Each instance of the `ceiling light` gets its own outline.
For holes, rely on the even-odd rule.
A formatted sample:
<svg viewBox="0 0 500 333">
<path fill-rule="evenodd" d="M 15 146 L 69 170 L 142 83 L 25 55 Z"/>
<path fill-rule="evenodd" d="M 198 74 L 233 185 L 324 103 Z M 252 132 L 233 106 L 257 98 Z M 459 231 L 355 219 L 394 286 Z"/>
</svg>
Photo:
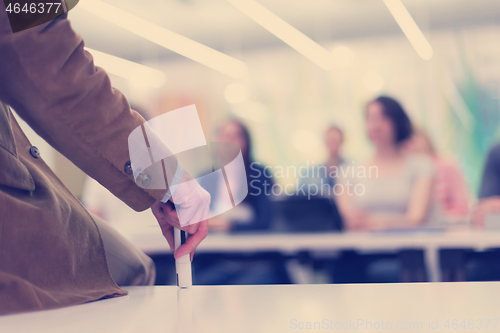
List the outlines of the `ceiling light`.
<svg viewBox="0 0 500 333">
<path fill-rule="evenodd" d="M 400 0 L 383 0 L 387 7 L 402 30 L 420 57 L 425 60 L 430 60 L 433 55 L 433 50 L 431 46 L 422 32 L 411 16 L 406 8 Z"/>
<path fill-rule="evenodd" d="M 279 38 L 287 44 L 325 70 L 331 70 L 332 64 L 331 53 L 279 17 L 257 2 L 253 0 L 226 0 L 257 23 Z"/>
<path fill-rule="evenodd" d="M 109 73 L 125 78 L 137 86 L 149 86 L 155 88 L 160 88 L 166 83 L 166 77 L 165 73 L 159 70 L 133 62 L 102 52 L 87 48 L 85 49 L 91 53 L 94 59 L 94 64 L 104 69 Z"/>
<path fill-rule="evenodd" d="M 206 46 L 137 16 L 121 9 L 99 0 L 86 0 L 79 3 L 78 8 L 83 9 L 124 29 L 154 43 L 227 75 L 231 77 L 239 79 L 245 77 L 247 73 L 247 65 L 241 61 Z"/>
</svg>

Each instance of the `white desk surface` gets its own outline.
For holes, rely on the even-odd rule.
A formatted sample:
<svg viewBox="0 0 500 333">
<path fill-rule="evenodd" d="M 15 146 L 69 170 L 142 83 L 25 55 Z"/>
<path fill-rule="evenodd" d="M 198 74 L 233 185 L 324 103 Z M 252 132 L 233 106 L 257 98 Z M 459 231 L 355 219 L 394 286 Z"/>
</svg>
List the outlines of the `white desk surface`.
<svg viewBox="0 0 500 333">
<path fill-rule="evenodd" d="M 275 251 L 287 254 L 293 254 L 301 250 L 318 251 L 334 251 L 352 249 L 363 251 L 395 251 L 403 249 L 424 249 L 425 261 L 432 282 L 437 282 L 441 280 L 439 262 L 439 249 L 468 248 L 480 251 L 490 248 L 500 248 L 500 231 L 488 231 L 466 227 L 457 227 L 446 230 L 399 231 L 377 232 L 314 233 L 290 234 L 269 233 L 255 234 L 238 234 L 234 235 L 220 234 L 209 234 L 196 250 L 200 252 L 214 252 L 247 253 L 267 251 Z M 172 253 L 158 226 L 144 226 L 144 227 L 121 231 L 128 238 L 139 248 L 147 254 L 153 254 Z"/>
<path fill-rule="evenodd" d="M 471 248 L 477 250 L 500 247 L 500 231 L 486 231 L 474 229 L 458 229 L 447 231 L 415 231 L 364 233 L 366 232 L 282 234 L 275 233 L 226 235 L 222 234 L 209 234 L 205 240 L 201 243 L 197 250 L 201 252 L 235 252 L 270 251 L 293 252 L 304 250 L 338 250 L 347 249 L 370 250 L 396 250 L 406 248 L 439 248 L 443 249 L 450 248 Z M 148 254 L 159 253 L 171 253 L 168 245 L 160 231 L 159 227 L 145 227 L 130 233 L 124 233 L 135 245 Z"/>
<path fill-rule="evenodd" d="M 188 332 L 236 333 L 241 332 L 309 332 L 313 331 L 336 332 L 378 332 L 383 331 L 414 332 L 495 332 L 500 330 L 500 282 L 480 283 L 400 284 L 360 285 L 292 285 L 270 286 L 195 286 L 185 291 L 178 302 L 178 288 L 174 286 L 138 287 L 128 288 L 130 294 L 125 297 L 105 300 L 56 310 L 0 317 L 0 332 L 68 333 L 73 332 L 145 332 L 149 333 Z M 308 321 L 312 325 L 317 321 L 316 329 L 306 329 Z"/>
</svg>

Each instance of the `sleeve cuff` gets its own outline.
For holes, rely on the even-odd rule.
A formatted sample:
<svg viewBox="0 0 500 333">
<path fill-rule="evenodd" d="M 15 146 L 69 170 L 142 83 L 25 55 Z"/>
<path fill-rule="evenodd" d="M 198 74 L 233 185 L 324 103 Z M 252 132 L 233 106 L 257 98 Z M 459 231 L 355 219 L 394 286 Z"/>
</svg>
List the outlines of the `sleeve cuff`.
<svg viewBox="0 0 500 333">
<path fill-rule="evenodd" d="M 164 196 L 161 201 L 161 202 L 166 203 L 171 197 L 175 192 L 178 186 L 181 182 L 183 176 L 184 170 L 181 164 L 181 163 L 178 162 L 176 171 L 173 179 L 171 183 L 170 184 L 169 188 Z"/>
</svg>

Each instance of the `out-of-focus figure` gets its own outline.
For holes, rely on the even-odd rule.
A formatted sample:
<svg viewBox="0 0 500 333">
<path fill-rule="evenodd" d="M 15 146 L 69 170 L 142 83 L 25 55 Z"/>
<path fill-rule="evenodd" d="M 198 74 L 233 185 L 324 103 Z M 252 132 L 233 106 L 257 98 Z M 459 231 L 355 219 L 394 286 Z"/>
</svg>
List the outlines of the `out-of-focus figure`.
<svg viewBox="0 0 500 333">
<path fill-rule="evenodd" d="M 403 146 L 412 135 L 412 126 L 408 116 L 400 104 L 392 98 L 381 96 L 367 104 L 365 112 L 367 135 L 374 147 L 375 154 L 367 163 L 359 165 L 345 163 L 340 173 L 339 183 L 344 187 L 337 190 L 337 201 L 346 229 L 353 231 L 369 231 L 395 229 L 406 229 L 422 226 L 436 220 L 436 214 L 431 201 L 434 176 L 434 168 L 431 160 L 427 155 L 410 153 Z M 334 282 L 401 282 L 426 281 L 422 251 L 401 251 L 398 260 L 393 256 L 375 255 L 359 255 L 354 252 L 345 251 L 339 259 L 334 274 Z"/>
<path fill-rule="evenodd" d="M 498 230 L 500 227 L 500 143 L 490 149 L 486 161 L 483 172 L 481 184 L 478 196 L 479 200 L 474 209 L 472 214 L 474 225 L 481 228 Z M 454 280 L 481 281 L 496 281 L 500 280 L 500 249 L 494 248 L 478 252 L 474 251 L 460 250 L 456 250 L 454 254 L 459 260 L 454 261 L 458 261 L 456 270 L 462 274 Z"/>
<path fill-rule="evenodd" d="M 233 143 L 240 147 L 245 165 L 246 177 L 248 188 L 248 195 L 240 204 L 223 214 L 210 219 L 209 224 L 210 231 L 226 231 L 234 232 L 254 230 L 263 230 L 269 228 L 272 220 L 272 210 L 270 202 L 271 188 L 273 184 L 273 178 L 260 163 L 254 161 L 252 154 L 252 145 L 249 132 L 245 125 L 238 121 L 234 120 L 230 120 L 221 125 L 217 133 L 217 142 L 226 142 Z M 217 196 L 223 193 L 222 188 L 226 186 L 225 182 L 221 182 L 216 184 L 205 184 L 201 182 L 201 187 L 214 186 L 217 188 L 207 188 L 213 197 L 211 209 L 223 200 L 218 200 Z M 237 184 L 241 179 L 234 179 L 231 183 L 233 192 L 238 190 L 233 187 L 241 187 L 245 184 Z"/>
<path fill-rule="evenodd" d="M 272 221 L 272 209 L 270 199 L 273 178 L 260 163 L 256 162 L 252 156 L 252 144 L 249 132 L 244 124 L 236 120 L 229 120 L 221 125 L 217 133 L 216 141 L 233 143 L 239 146 L 242 153 L 247 175 L 248 195 L 240 204 L 226 212 L 209 220 L 209 231 L 235 233 L 261 231 L 269 229 Z M 237 284 L 265 284 L 290 283 L 281 257 L 276 254 L 267 254 L 259 256 L 252 256 L 228 253 L 212 253 L 210 254 L 200 254 L 193 264 L 194 283 L 204 285 Z M 214 205 L 221 201 L 217 198 L 227 183 L 222 182 L 215 184 L 211 184 L 200 182 L 200 185 L 209 191 L 213 196 L 211 209 L 218 211 Z M 231 182 L 231 191 L 238 191 L 233 187 L 238 187 L 236 179 Z"/>
<path fill-rule="evenodd" d="M 286 231 L 291 232 L 310 232 L 341 231 L 343 228 L 342 220 L 335 202 L 335 196 L 334 189 L 337 184 L 339 175 L 339 171 L 345 162 L 341 155 L 341 151 L 344 140 L 344 135 L 342 129 L 335 125 L 330 125 L 326 130 L 324 134 L 324 143 L 327 154 L 327 158 L 325 162 L 319 165 L 310 164 L 307 160 L 307 171 L 305 174 L 299 170 L 298 177 L 298 189 L 295 195 L 284 196 L 275 204 L 277 215 L 277 225 Z"/>
<path fill-rule="evenodd" d="M 469 195 L 466 183 L 462 173 L 456 162 L 449 158 L 444 158 L 437 153 L 432 142 L 426 133 L 420 129 L 415 129 L 413 135 L 406 145 L 406 148 L 411 152 L 425 154 L 431 157 L 436 171 L 436 174 L 433 198 L 441 210 L 442 216 L 445 220 L 450 221 L 465 220 L 469 211 Z"/>
<path fill-rule="evenodd" d="M 325 134 L 324 142 L 329 154 L 328 159 L 325 164 L 328 170 L 332 170 L 336 167 L 340 166 L 343 162 L 343 158 L 341 156 L 341 149 L 344 141 L 344 137 L 343 132 L 338 126 L 330 126 L 327 130 Z"/>
<path fill-rule="evenodd" d="M 344 135 L 342 130 L 338 126 L 332 125 L 325 131 L 324 139 L 325 147 L 327 151 L 328 155 L 326 162 L 318 166 L 314 166 L 308 171 L 307 176 L 300 179 L 300 184 L 313 184 L 319 187 L 317 188 L 326 187 L 323 191 L 318 191 L 321 193 L 331 194 L 332 188 L 335 184 L 337 180 L 339 167 L 345 162 L 341 155 L 341 150 L 344 140 Z"/>
<path fill-rule="evenodd" d="M 474 211 L 473 216 L 474 223 L 479 226 L 483 226 L 491 220 L 492 222 L 496 220 L 500 226 L 500 143 L 492 148 L 489 152 L 484 169 L 482 179 L 479 195 L 479 201 Z"/>
<path fill-rule="evenodd" d="M 412 136 L 412 127 L 409 117 L 397 101 L 389 97 L 382 96 L 368 103 L 366 107 L 366 126 L 368 137 L 375 149 L 375 155 L 365 165 L 346 165 L 343 180 L 343 192 L 338 199 L 338 204 L 346 226 L 349 230 L 373 230 L 414 227 L 423 225 L 433 220 L 431 199 L 433 186 L 434 170 L 431 158 L 422 154 L 409 153 L 404 148 L 404 143 Z"/>
</svg>

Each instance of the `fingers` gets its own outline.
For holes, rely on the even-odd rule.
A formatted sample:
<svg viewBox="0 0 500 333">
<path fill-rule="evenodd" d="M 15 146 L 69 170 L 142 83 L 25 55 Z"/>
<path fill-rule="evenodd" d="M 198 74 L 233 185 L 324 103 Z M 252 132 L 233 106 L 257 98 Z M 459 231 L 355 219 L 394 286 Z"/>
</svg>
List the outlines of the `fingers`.
<svg viewBox="0 0 500 333">
<path fill-rule="evenodd" d="M 156 202 L 151 208 L 154 215 L 160 224 L 161 225 L 171 225 L 175 227 L 180 228 L 179 220 L 178 215 L 175 209 L 168 203 Z"/>
<path fill-rule="evenodd" d="M 159 202 L 155 203 L 151 208 L 161 227 L 164 236 L 167 240 L 172 250 L 174 244 L 173 227 L 180 229 L 191 235 L 186 239 L 186 243 L 182 245 L 175 251 L 174 256 L 177 259 L 191 252 L 191 260 L 197 246 L 206 236 L 208 232 L 208 221 L 210 202 L 210 194 L 205 190 L 195 181 L 189 181 L 180 185 L 173 194 L 171 199 L 175 201 L 176 209 L 171 205 Z"/>
<path fill-rule="evenodd" d="M 196 233 L 198 229 L 199 223 L 195 223 L 197 224 L 192 224 L 185 227 L 179 228 L 182 230 L 190 234 L 194 234 Z"/>
<path fill-rule="evenodd" d="M 163 212 L 162 203 L 158 201 L 151 206 L 151 209 L 153 213 L 153 214 L 158 221 L 159 222 L 163 221 L 164 220 L 164 216 Z"/>
<path fill-rule="evenodd" d="M 173 231 L 173 226 L 179 225 L 177 215 L 175 211 L 171 205 L 160 202 L 156 202 L 151 208 L 154 216 L 157 219 L 162 231 L 162 233 L 166 239 L 172 252 L 175 248 L 174 236 Z"/>
<path fill-rule="evenodd" d="M 172 226 L 168 227 L 162 228 L 162 232 L 168 243 L 172 252 L 175 250 L 175 245 L 173 228 Z"/>
<path fill-rule="evenodd" d="M 177 259 L 187 254 L 191 253 L 191 259 L 194 254 L 196 248 L 207 235 L 208 231 L 208 221 L 206 220 L 199 223 L 198 224 L 196 232 L 188 237 L 185 243 L 182 245 L 175 251 L 174 256 Z"/>
</svg>

